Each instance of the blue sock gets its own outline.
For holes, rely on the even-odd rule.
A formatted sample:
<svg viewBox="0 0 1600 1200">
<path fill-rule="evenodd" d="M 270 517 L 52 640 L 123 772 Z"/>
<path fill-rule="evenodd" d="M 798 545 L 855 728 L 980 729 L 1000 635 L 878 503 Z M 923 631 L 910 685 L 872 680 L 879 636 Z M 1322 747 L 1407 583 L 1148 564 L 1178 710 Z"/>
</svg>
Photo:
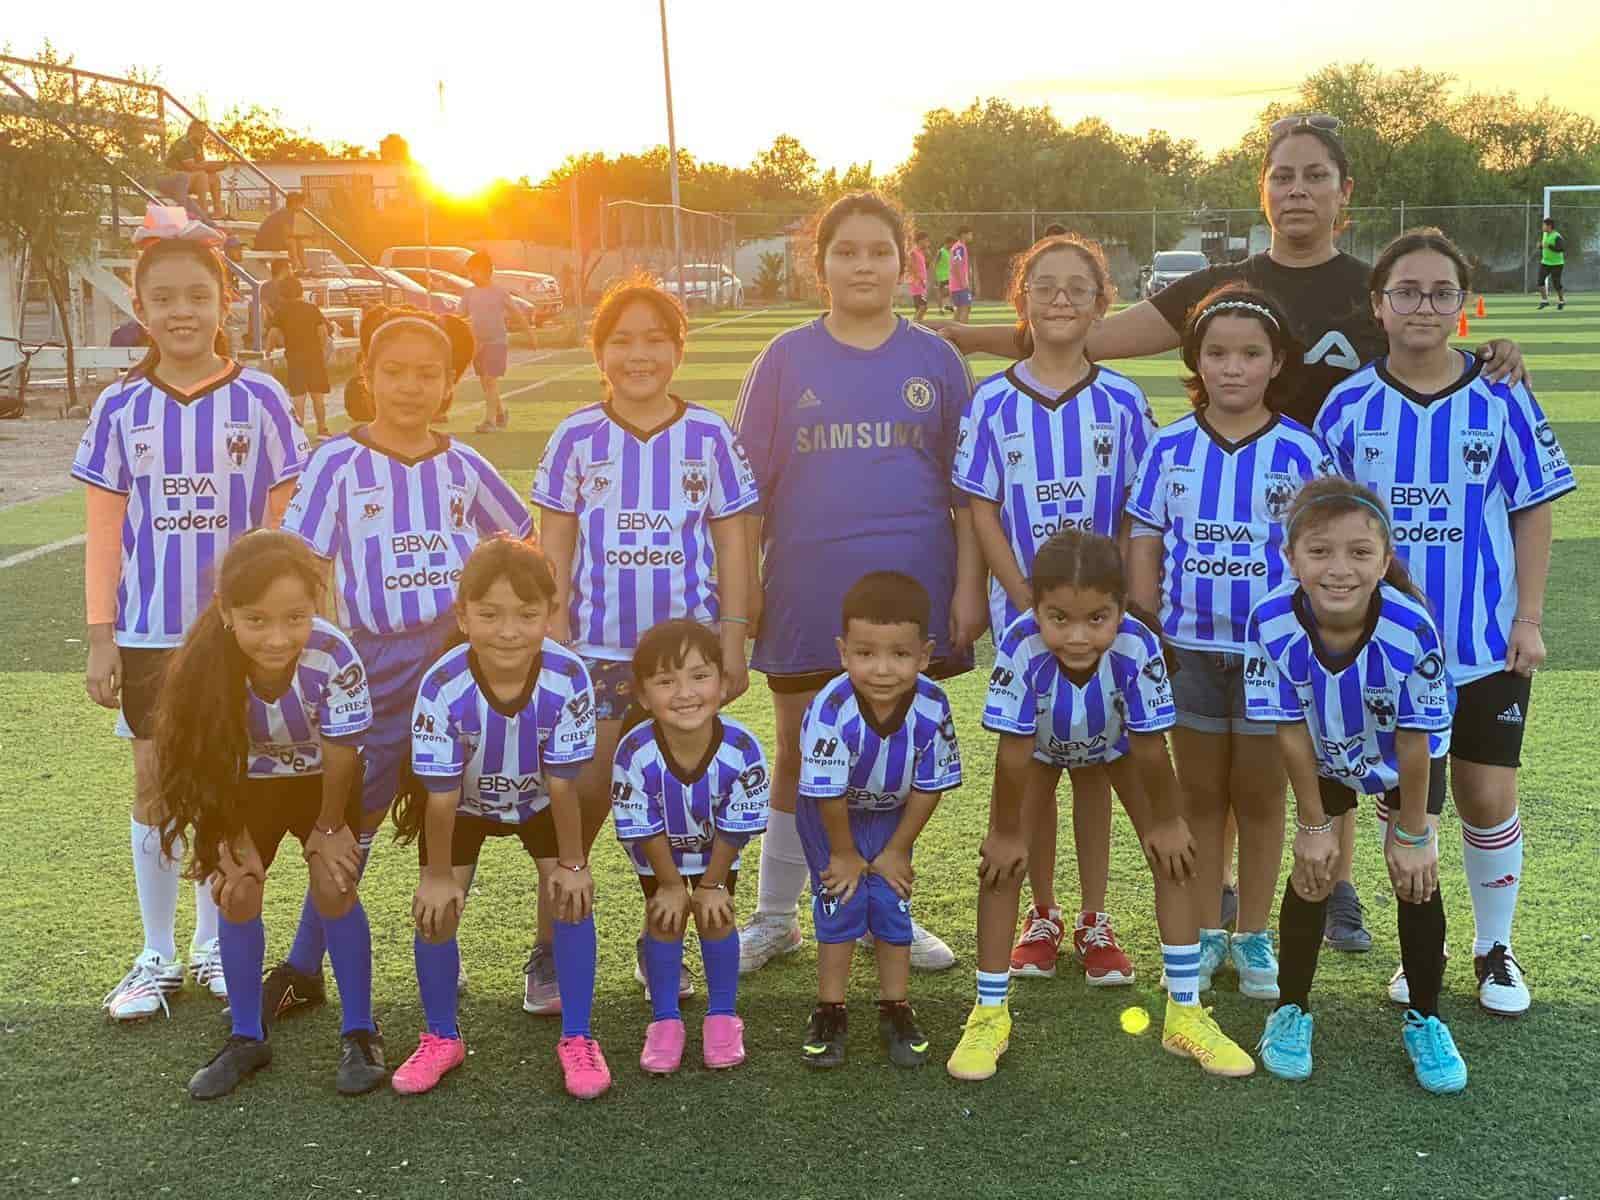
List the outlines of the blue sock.
<svg viewBox="0 0 1600 1200">
<path fill-rule="evenodd" d="M 219 946 L 224 976 L 227 985 L 233 1034 L 261 1040 L 265 1035 L 262 1019 L 262 990 L 261 983 L 265 952 L 265 929 L 260 915 L 247 922 L 235 923 L 219 912 Z"/>
<path fill-rule="evenodd" d="M 735 1015 L 739 973 L 740 945 L 736 930 L 730 930 L 725 936 L 715 940 L 701 939 L 701 951 L 708 992 L 707 1015 Z"/>
<path fill-rule="evenodd" d="M 324 956 L 327 950 L 327 936 L 321 916 L 316 910 L 308 887 L 295 937 L 285 960 L 295 971 L 309 975 L 320 973 Z M 369 861 L 371 848 L 375 834 L 362 832 L 357 835 L 360 854 L 357 878 L 359 882 Z"/>
<path fill-rule="evenodd" d="M 569 923 L 558 919 L 553 921 L 553 944 L 559 992 L 562 1003 L 562 1037 L 591 1036 L 590 1022 L 595 984 L 597 953 L 597 936 L 592 912 L 580 923 Z M 675 1004 L 677 980 L 674 976 L 672 990 Z M 451 975 L 451 991 L 454 995 L 454 975 Z"/>
<path fill-rule="evenodd" d="M 418 933 L 414 938 L 414 955 L 419 986 L 428 1032 L 440 1037 L 458 1038 L 457 1015 L 457 983 L 460 961 L 458 944 L 455 938 L 443 943 L 428 943 Z"/>
<path fill-rule="evenodd" d="M 374 1031 L 371 994 L 372 970 L 371 938 L 368 917 L 358 899 L 349 912 L 338 919 L 322 919 L 328 942 L 328 954 L 339 989 L 343 1018 L 342 1033 L 347 1034 L 359 1030 Z"/>
<path fill-rule="evenodd" d="M 681 1015 L 678 993 L 683 954 L 683 941 L 660 941 L 646 933 L 643 939 L 643 961 L 650 992 L 654 1021 L 679 1019 Z"/>
</svg>

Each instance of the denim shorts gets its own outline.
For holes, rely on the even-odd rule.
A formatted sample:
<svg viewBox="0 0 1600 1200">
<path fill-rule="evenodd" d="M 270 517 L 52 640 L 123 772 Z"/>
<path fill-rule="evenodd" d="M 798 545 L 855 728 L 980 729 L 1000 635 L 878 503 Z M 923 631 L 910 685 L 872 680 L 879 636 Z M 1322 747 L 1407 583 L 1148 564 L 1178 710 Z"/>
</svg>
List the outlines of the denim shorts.
<svg viewBox="0 0 1600 1200">
<path fill-rule="evenodd" d="M 1198 732 L 1218 734 L 1232 733 L 1251 736 L 1276 736 L 1276 724 L 1246 719 L 1243 683 L 1244 654 L 1230 651 L 1200 651 L 1172 645 L 1169 649 L 1175 668 L 1169 672 L 1177 713 L 1177 725 Z"/>
</svg>

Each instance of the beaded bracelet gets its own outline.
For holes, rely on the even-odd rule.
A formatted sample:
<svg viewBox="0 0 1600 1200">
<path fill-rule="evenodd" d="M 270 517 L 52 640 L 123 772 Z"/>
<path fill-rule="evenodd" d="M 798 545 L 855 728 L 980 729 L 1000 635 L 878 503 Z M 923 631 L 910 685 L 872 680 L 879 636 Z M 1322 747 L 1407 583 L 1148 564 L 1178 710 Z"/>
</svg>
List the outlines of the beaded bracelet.
<svg viewBox="0 0 1600 1200">
<path fill-rule="evenodd" d="M 1319 835 L 1331 832 L 1335 823 L 1334 819 L 1330 818 L 1320 825 L 1309 825 L 1297 819 L 1297 826 L 1300 832 L 1312 835 Z"/>
<path fill-rule="evenodd" d="M 1394 837 L 1399 844 L 1410 848 L 1419 848 L 1429 845 L 1433 840 L 1435 833 L 1433 826 L 1429 825 L 1421 835 L 1414 835 L 1407 833 L 1396 824 L 1394 828 Z"/>
<path fill-rule="evenodd" d="M 1542 621 L 1530 618 L 1514 617 L 1512 623 L 1524 623 L 1529 624 L 1537 628 L 1542 628 Z"/>
</svg>

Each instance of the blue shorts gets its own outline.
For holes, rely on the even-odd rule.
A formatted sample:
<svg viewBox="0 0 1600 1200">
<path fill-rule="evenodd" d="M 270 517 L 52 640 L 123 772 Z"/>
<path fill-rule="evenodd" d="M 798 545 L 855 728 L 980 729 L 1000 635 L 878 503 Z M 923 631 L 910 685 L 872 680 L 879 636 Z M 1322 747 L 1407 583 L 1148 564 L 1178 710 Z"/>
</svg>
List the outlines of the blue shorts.
<svg viewBox="0 0 1600 1200">
<path fill-rule="evenodd" d="M 813 911 L 816 940 L 823 944 L 848 943 L 868 933 L 890 945 L 909 945 L 913 937 L 909 903 L 896 894 L 885 879 L 873 874 L 864 875 L 851 899 L 845 904 L 827 894 L 820 878 L 830 858 L 830 844 L 815 800 L 799 796 L 796 811 L 797 828 L 807 860 L 814 900 Z M 879 854 L 898 828 L 903 808 L 881 811 L 851 809 L 849 816 L 850 827 L 857 851 L 869 862 Z"/>
<path fill-rule="evenodd" d="M 589 674 L 594 693 L 596 720 L 622 720 L 634 699 L 631 661 L 603 659 L 580 656 Z"/>
<path fill-rule="evenodd" d="M 951 301 L 953 305 L 958 308 L 972 307 L 972 291 L 963 289 L 951 292 Z"/>
<path fill-rule="evenodd" d="M 376 634 L 356 629 L 350 637 L 366 669 L 373 710 L 373 723 L 364 737 L 362 805 L 365 812 L 386 811 L 398 792 L 411 755 L 411 726 L 415 703 L 424 671 L 436 661 L 446 638 L 455 626 L 454 616 L 447 616 L 422 629 L 391 634 Z"/>
<path fill-rule="evenodd" d="M 506 375 L 508 366 L 508 342 L 479 342 L 474 356 L 473 365 L 475 373 L 480 379 L 489 378 L 497 379 Z"/>
<path fill-rule="evenodd" d="M 1276 724 L 1246 719 L 1243 680 L 1244 655 L 1230 651 L 1201 651 L 1173 646 L 1169 650 L 1175 662 L 1174 669 L 1169 672 L 1179 726 L 1199 732 L 1221 734 L 1231 733 L 1252 736 L 1276 736 Z"/>
</svg>

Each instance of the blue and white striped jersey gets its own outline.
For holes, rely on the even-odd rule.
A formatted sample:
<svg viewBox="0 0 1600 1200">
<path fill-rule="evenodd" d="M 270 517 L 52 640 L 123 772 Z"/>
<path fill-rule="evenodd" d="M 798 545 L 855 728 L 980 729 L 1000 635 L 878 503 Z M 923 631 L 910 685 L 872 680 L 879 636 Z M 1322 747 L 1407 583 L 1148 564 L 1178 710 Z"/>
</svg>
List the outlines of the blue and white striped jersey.
<svg viewBox="0 0 1600 1200">
<path fill-rule="evenodd" d="M 1394 546 L 1438 616 L 1451 679 L 1458 687 L 1503 669 L 1511 623 L 1517 607 L 1517 577 L 1510 514 L 1553 500 L 1576 487 L 1576 479 L 1555 433 L 1532 394 L 1523 385 L 1491 384 L 1480 375 L 1481 363 L 1472 359 L 1461 379 L 1444 393 L 1422 396 L 1393 378 L 1380 358 L 1331 391 L 1315 423 L 1341 473 L 1372 488 L 1392 511 Z"/>
<path fill-rule="evenodd" d="M 238 367 L 193 395 L 164 384 L 155 376 L 128 376 L 107 387 L 97 400 L 72 464 L 71 475 L 87 484 L 127 496 L 115 635 L 117 645 L 133 647 L 176 647 L 214 591 L 213 568 L 236 539 L 266 522 L 270 489 L 298 475 L 306 465 L 307 443 L 281 384 L 262 371 Z"/>
<path fill-rule="evenodd" d="M 802 763 L 798 791 L 800 797 L 822 800 L 844 797 L 850 810 L 891 812 L 904 806 L 912 792 L 936 793 L 954 789 L 962 783 L 961 762 L 952 711 L 943 689 L 921 674 L 891 716 L 880 725 L 858 696 L 847 674 L 841 674 L 822 688 L 809 704 L 801 726 Z"/>
<path fill-rule="evenodd" d="M 313 618 L 311 635 L 298 660 L 287 691 L 273 701 L 264 700 L 247 684 L 248 778 L 265 778 L 316 774 L 322 772 L 322 739 L 348 740 L 368 729 L 372 722 L 372 707 L 364 665 L 348 638 L 334 626 L 319 618 Z"/>
<path fill-rule="evenodd" d="M 1001 524 L 1020 570 L 1029 575 L 1038 547 L 1059 529 L 1080 529 L 1115 538 L 1120 530 L 1129 489 L 1156 428 L 1143 392 L 1131 380 L 1096 364 L 1080 384 L 1053 400 L 1035 391 L 1012 367 L 984 382 L 975 393 L 961 432 L 952 479 L 959 489 L 999 504 Z M 991 631 L 996 642 L 1022 611 L 1013 606 L 1002 585 L 990 576 Z"/>
<path fill-rule="evenodd" d="M 1029 610 L 1010 626 L 999 641 L 981 723 L 995 733 L 1035 737 L 1034 759 L 1062 769 L 1111 762 L 1129 752 L 1128 733 L 1160 733 L 1176 724 L 1176 709 L 1158 637 L 1134 617 L 1125 613 L 1117 635 L 1088 679 L 1078 684 L 1043 641 L 1033 610 Z"/>
<path fill-rule="evenodd" d="M 480 539 L 501 531 L 525 538 L 532 529 L 531 517 L 519 496 L 476 449 L 448 439 L 433 453 L 413 462 L 378 450 L 365 440 L 365 426 L 350 433 L 321 444 L 312 456 L 284 518 L 283 528 L 300 536 L 318 556 L 334 560 L 338 620 L 343 628 L 381 634 L 411 631 L 427 627 L 450 610 L 463 566 Z"/>
<path fill-rule="evenodd" d="M 1251 615 L 1244 683 L 1247 718 L 1261 722 L 1306 723 L 1316 749 L 1319 773 L 1361 794 L 1381 794 L 1400 785 L 1395 740 L 1398 729 L 1427 731 L 1431 758 L 1449 753 L 1454 698 L 1439 637 L 1425 608 L 1411 597 L 1381 582 L 1370 606 L 1366 631 L 1353 650 L 1334 656 L 1321 645 L 1307 598 L 1292 579 L 1263 599 Z"/>
<path fill-rule="evenodd" d="M 702 762 L 686 765 L 674 763 L 653 721 L 645 721 L 629 731 L 619 742 L 613 766 L 612 805 L 616 832 L 639 875 L 655 874 L 639 843 L 658 834 L 666 834 L 676 869 L 684 877 L 702 875 L 709 864 L 715 832 L 734 835 L 740 840 L 765 831 L 770 797 L 770 775 L 762 747 L 747 727 L 728 717 L 714 718 L 712 741 Z"/>
<path fill-rule="evenodd" d="M 757 502 L 755 476 L 739 442 L 724 419 L 707 408 L 679 401 L 676 419 L 648 435 L 625 422 L 608 403 L 590 405 L 567 417 L 551 435 L 536 473 L 530 499 L 541 507 L 577 516 L 578 534 L 572 562 L 570 627 L 577 650 L 588 657 L 627 661 L 642 632 L 667 619 L 686 618 L 710 624 L 719 618 L 711 521 L 749 509 Z"/>
<path fill-rule="evenodd" d="M 548 638 L 534 662 L 523 694 L 506 704 L 494 699 L 481 679 L 468 643 L 449 650 L 426 671 L 415 705 L 412 729 L 412 766 L 429 791 L 440 792 L 461 786 L 460 812 L 509 824 L 524 823 L 550 804 L 544 776 L 549 768 L 562 768 L 562 775 L 571 775 L 595 754 L 596 732 L 592 684 L 580 658 Z"/>
<path fill-rule="evenodd" d="M 1136 519 L 1163 532 L 1164 557 L 1159 610 L 1164 633 L 1173 643 L 1189 649 L 1244 652 L 1246 623 L 1256 602 L 1288 577 L 1283 521 L 1293 497 L 1310 478 L 1333 473 L 1332 459 L 1317 438 L 1294 420 L 1277 414 L 1257 433 L 1235 444 L 1211 430 L 1202 413 L 1192 413 L 1157 432 L 1142 463 L 1126 508 Z"/>
</svg>

